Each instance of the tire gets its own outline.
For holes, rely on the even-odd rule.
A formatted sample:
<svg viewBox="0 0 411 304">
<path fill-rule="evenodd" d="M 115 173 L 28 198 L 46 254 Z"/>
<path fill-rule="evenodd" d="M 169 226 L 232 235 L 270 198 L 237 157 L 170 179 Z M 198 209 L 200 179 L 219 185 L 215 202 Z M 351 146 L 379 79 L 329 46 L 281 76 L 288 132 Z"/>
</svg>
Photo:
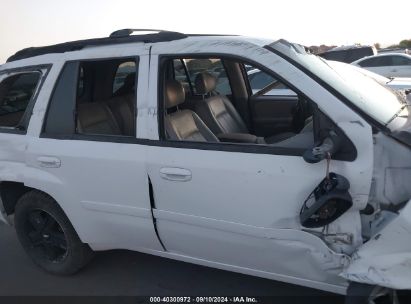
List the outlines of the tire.
<svg viewBox="0 0 411 304">
<path fill-rule="evenodd" d="M 347 290 L 347 294 L 345 304 L 401 304 L 402 302 L 396 290 L 391 289 L 374 285 L 371 285 L 354 282 L 351 282 Z"/>
<path fill-rule="evenodd" d="M 34 190 L 24 194 L 17 202 L 15 210 L 14 222 L 17 235 L 22 246 L 34 263 L 47 272 L 58 275 L 70 275 L 76 273 L 90 261 L 94 253 L 87 244 L 82 243 L 68 218 L 58 204 L 49 196 L 39 191 Z"/>
</svg>

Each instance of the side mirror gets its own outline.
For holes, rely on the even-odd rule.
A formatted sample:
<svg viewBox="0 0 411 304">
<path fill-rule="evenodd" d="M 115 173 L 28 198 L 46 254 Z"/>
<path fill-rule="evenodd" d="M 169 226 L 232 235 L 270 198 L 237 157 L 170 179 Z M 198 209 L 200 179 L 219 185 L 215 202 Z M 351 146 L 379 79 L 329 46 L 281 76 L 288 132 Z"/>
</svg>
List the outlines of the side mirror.
<svg viewBox="0 0 411 304">
<path fill-rule="evenodd" d="M 324 139 L 323 143 L 321 145 L 305 151 L 303 155 L 304 160 L 308 163 L 317 163 L 326 158 L 328 153 L 332 155 L 339 150 L 340 146 L 340 142 L 337 135 L 334 131 L 330 131 L 328 137 Z"/>
</svg>

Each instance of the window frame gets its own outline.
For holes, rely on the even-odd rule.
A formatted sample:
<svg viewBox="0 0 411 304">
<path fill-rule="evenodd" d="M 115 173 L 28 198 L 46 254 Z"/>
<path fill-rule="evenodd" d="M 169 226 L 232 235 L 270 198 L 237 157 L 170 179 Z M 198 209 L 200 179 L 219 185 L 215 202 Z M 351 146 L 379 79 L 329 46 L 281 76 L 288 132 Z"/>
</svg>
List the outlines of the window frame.
<svg viewBox="0 0 411 304">
<path fill-rule="evenodd" d="M 158 140 L 160 146 L 191 149 L 219 151 L 247 153 L 292 156 L 302 157 L 306 149 L 300 148 L 293 148 L 245 143 L 211 142 L 184 141 L 172 140 L 166 138 L 164 119 L 166 111 L 164 104 L 164 92 L 166 60 L 190 58 L 218 58 L 222 60 L 235 60 L 241 63 L 248 63 L 278 80 L 296 93 L 315 105 L 317 105 L 314 101 L 301 91 L 278 74 L 252 59 L 241 56 L 224 53 L 178 53 L 176 54 L 162 54 L 158 55 L 157 84 L 157 108 Z M 357 151 L 354 145 L 352 144 L 354 148 L 353 157 L 349 157 L 341 160 L 354 161 L 357 156 Z M 313 133 L 315 144 L 317 141 L 316 134 L 319 134 L 314 129 Z M 248 83 L 248 79 L 244 82 Z M 244 77 L 244 71 L 242 76 Z"/>
<path fill-rule="evenodd" d="M 117 56 L 79 59 L 71 59 L 64 62 L 54 83 L 53 88 L 48 98 L 47 108 L 45 112 L 42 126 L 39 138 L 67 140 L 79 140 L 118 143 L 135 143 L 137 134 L 131 136 L 103 134 L 83 134 L 77 133 L 76 122 L 77 124 L 77 101 L 78 97 L 75 93 L 76 98 L 70 102 L 74 110 L 74 115 L 67 115 L 67 113 L 63 111 L 57 112 L 60 121 L 68 121 L 74 118 L 74 129 L 72 133 L 61 133 L 47 132 L 46 127 L 52 103 L 52 100 L 62 76 L 68 64 L 77 64 L 76 83 L 76 89 L 77 89 L 80 73 L 81 62 L 92 62 L 116 60 L 124 62 L 130 61 L 134 61 L 136 65 L 135 96 L 135 111 L 134 115 L 135 123 L 137 127 L 138 109 L 137 99 L 138 95 L 138 84 L 141 55 L 129 55 L 127 56 L 123 56 L 115 57 Z M 115 73 L 113 77 L 114 80 Z"/>
<path fill-rule="evenodd" d="M 24 127 L 24 129 L 16 127 L 10 127 L 0 126 L 0 133 L 23 135 L 26 135 L 28 131 L 30 122 L 35 104 L 40 93 L 44 83 L 52 67 L 52 64 L 40 64 L 36 65 L 33 65 L 21 67 L 6 69 L 0 71 L 0 77 L 5 76 L 1 81 L 2 82 L 6 79 L 14 75 L 28 73 L 40 73 L 40 77 L 35 89 L 35 91 L 31 97 L 24 112 L 20 121 L 22 122 L 20 127 Z"/>
</svg>

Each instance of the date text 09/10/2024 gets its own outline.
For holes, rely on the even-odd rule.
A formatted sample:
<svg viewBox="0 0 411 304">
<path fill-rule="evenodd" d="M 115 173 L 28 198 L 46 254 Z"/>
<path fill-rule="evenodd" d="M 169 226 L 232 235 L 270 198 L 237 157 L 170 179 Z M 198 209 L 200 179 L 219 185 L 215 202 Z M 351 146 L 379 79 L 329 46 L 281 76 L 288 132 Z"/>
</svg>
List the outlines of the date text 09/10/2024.
<svg viewBox="0 0 411 304">
<path fill-rule="evenodd" d="M 197 296 L 199 297 L 150 297 L 150 303 L 258 303 L 257 298 L 253 297 L 245 297 L 241 296 L 235 297 L 203 297 Z"/>
</svg>

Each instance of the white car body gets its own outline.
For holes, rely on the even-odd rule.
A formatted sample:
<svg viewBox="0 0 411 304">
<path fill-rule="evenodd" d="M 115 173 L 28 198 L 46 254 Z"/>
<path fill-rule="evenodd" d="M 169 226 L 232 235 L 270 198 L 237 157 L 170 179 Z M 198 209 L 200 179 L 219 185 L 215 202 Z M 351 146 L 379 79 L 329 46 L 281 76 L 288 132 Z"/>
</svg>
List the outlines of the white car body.
<svg viewBox="0 0 411 304">
<path fill-rule="evenodd" d="M 387 83 L 386 81 L 386 85 L 396 90 L 410 90 L 411 88 L 411 78 L 392 78 L 394 79 L 389 79 Z"/>
<path fill-rule="evenodd" d="M 38 94 L 27 131 L 23 133 L 0 131 L 0 181 L 24 183 L 26 187 L 41 190 L 55 199 L 67 215 L 82 241 L 89 244 L 93 250 L 128 249 L 193 263 L 344 294 L 350 280 L 391 287 L 411 289 L 410 202 L 393 217 L 378 213 L 379 224 L 370 233 L 371 240 L 364 243 L 362 235 L 366 218 L 359 213 L 370 203 L 376 206 L 403 203 L 411 199 L 410 148 L 382 132 L 373 133 L 371 123 L 343 102 L 344 96 L 335 94 L 320 81 L 278 53 L 282 52 L 294 56 L 294 48 L 284 41 L 273 44 L 274 52 L 264 47 L 273 41 L 226 36 L 219 37 L 205 36 L 158 43 L 134 43 L 86 48 L 82 50 L 57 54 L 48 54 L 11 62 L 0 66 L 0 81 L 26 67 L 40 67 L 45 80 Z M 331 161 L 332 171 L 343 175 L 350 181 L 353 206 L 325 229 L 305 229 L 299 222 L 299 212 L 306 197 L 325 176 L 326 161 L 308 165 L 301 156 L 262 152 L 214 148 L 208 149 L 163 143 L 159 137 L 158 112 L 158 69 L 162 54 L 220 54 L 239 57 L 258 64 L 279 75 L 312 100 L 350 140 L 357 151 L 353 161 Z M 139 78 L 137 94 L 137 137 L 129 142 L 63 138 L 42 135 L 43 123 L 54 86 L 65 63 L 70 61 L 125 57 L 139 56 Z M 1 219 L 11 223 L 10 216 L 0 202 Z M 405 123 L 399 116 L 388 125 L 394 129 Z M 150 199 L 149 180 L 152 185 L 153 205 Z"/>
<path fill-rule="evenodd" d="M 411 77 L 411 55 L 398 53 L 390 53 L 386 54 L 382 54 L 373 56 L 366 57 L 358 60 L 351 64 L 364 68 L 373 72 L 389 78 L 392 77 Z"/>
</svg>

